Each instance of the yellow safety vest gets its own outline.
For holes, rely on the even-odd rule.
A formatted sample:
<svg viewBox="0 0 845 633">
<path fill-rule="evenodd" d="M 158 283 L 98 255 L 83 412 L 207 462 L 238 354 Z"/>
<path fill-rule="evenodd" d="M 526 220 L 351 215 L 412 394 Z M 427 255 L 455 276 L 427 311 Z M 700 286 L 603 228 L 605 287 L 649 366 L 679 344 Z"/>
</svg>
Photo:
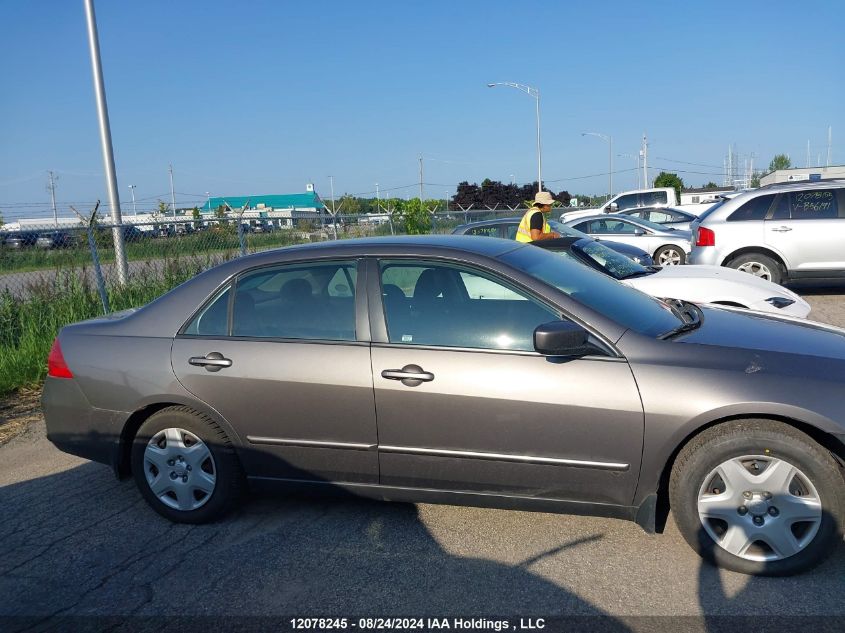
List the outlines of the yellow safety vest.
<svg viewBox="0 0 845 633">
<path fill-rule="evenodd" d="M 516 240 L 519 242 L 529 242 L 533 241 L 531 235 L 530 220 L 534 213 L 542 213 L 542 211 L 536 207 L 532 207 L 524 215 L 519 225 L 516 236 Z M 543 233 L 550 233 L 551 229 L 544 213 L 543 218 Z"/>
</svg>

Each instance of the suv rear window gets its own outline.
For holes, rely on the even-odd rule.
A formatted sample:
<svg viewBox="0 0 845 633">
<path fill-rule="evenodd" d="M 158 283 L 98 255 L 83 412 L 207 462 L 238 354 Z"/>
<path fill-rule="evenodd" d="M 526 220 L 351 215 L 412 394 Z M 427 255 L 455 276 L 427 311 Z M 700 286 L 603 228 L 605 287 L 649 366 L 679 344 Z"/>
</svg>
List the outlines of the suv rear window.
<svg viewBox="0 0 845 633">
<path fill-rule="evenodd" d="M 775 195 L 762 195 L 754 198 L 745 203 L 730 215 L 726 220 L 730 222 L 739 221 L 761 221 L 765 219 L 769 209 L 774 201 Z"/>
</svg>

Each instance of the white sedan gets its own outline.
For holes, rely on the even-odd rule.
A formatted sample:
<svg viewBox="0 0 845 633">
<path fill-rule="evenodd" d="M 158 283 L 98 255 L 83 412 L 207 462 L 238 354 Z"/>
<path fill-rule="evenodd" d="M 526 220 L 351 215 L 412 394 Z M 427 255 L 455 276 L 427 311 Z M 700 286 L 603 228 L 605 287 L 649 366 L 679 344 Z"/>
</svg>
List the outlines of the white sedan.
<svg viewBox="0 0 845 633">
<path fill-rule="evenodd" d="M 538 246 L 578 260 L 587 265 L 613 277 L 623 283 L 655 297 L 681 299 L 697 303 L 717 304 L 803 318 L 807 317 L 811 309 L 809 304 L 796 294 L 783 287 L 756 276 L 726 267 L 697 265 L 658 267 L 645 267 L 615 252 L 599 242 L 574 238 L 562 238 L 533 243 Z"/>
</svg>

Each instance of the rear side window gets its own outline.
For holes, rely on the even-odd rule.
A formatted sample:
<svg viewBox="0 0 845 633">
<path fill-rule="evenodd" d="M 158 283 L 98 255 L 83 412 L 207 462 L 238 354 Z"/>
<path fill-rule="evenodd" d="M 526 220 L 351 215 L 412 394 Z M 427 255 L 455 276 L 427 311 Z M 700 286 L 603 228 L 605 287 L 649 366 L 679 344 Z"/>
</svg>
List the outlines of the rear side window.
<svg viewBox="0 0 845 633">
<path fill-rule="evenodd" d="M 789 192 L 791 219 L 796 220 L 835 219 L 839 217 L 839 212 L 835 190 L 814 190 L 812 191 L 803 191 Z"/>
<path fill-rule="evenodd" d="M 468 229 L 466 232 L 467 235 L 471 235 L 493 237 L 500 237 L 500 230 L 499 225 L 488 225 L 486 226 L 481 226 Z"/>
<path fill-rule="evenodd" d="M 634 208 L 643 205 L 638 205 L 638 198 L 637 194 L 629 194 L 621 196 L 614 201 L 617 206 L 618 210 L 622 210 L 630 208 Z"/>
<path fill-rule="evenodd" d="M 744 204 L 731 214 L 726 220 L 730 222 L 741 221 L 761 221 L 765 219 L 769 209 L 774 201 L 775 195 L 765 195 L 753 198 Z"/>
<path fill-rule="evenodd" d="M 196 315 L 184 332 L 185 335 L 200 336 L 226 336 L 228 333 L 228 315 L 229 299 L 231 295 L 230 286 L 219 294 L 204 308 Z"/>
</svg>

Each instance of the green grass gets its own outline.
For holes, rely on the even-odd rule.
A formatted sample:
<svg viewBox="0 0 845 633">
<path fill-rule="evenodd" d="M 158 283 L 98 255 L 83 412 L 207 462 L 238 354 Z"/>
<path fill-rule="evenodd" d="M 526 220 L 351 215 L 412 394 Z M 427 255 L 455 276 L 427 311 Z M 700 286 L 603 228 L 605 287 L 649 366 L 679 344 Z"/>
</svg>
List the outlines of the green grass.
<svg viewBox="0 0 845 633">
<path fill-rule="evenodd" d="M 57 272 L 56 277 L 33 288 L 27 299 L 22 300 L 7 292 L 0 295 L 0 395 L 5 395 L 20 387 L 36 386 L 44 379 L 47 370 L 46 361 L 52 343 L 60 328 L 67 324 L 102 315 L 102 306 L 96 287 L 86 281 L 87 277 L 79 275 L 75 270 Z M 145 304 L 198 273 L 196 265 L 176 260 L 170 260 L 160 267 L 139 272 L 126 286 L 109 288 L 110 308 L 116 311 Z"/>
</svg>

